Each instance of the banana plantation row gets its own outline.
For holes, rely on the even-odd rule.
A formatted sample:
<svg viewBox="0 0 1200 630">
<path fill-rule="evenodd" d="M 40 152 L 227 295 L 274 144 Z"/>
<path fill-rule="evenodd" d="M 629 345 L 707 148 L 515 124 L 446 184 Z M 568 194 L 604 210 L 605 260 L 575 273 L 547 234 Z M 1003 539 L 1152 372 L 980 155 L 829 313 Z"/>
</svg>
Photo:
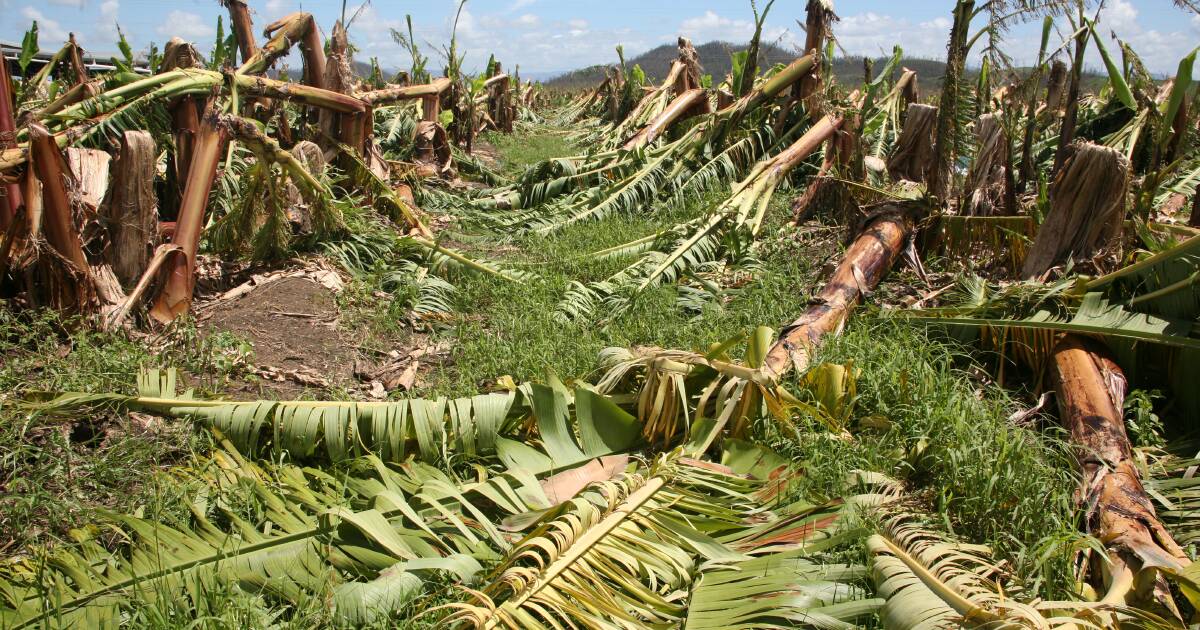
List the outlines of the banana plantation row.
<svg viewBox="0 0 1200 630">
<path fill-rule="evenodd" d="M 761 34 L 774 2 L 754 8 L 756 33 L 725 78 L 705 75 L 697 49 L 683 37 L 667 76 L 651 79 L 621 56 L 592 90 L 556 92 L 505 73 L 496 59 L 471 77 L 452 37 L 442 77 L 431 76 L 410 31 L 396 37 L 412 50 L 412 68 L 392 78 L 354 75 L 349 31 L 339 21 L 325 42 L 312 15 L 298 12 L 266 27 L 259 43 L 246 2 L 226 0 L 232 34 L 209 58 L 174 38 L 140 75 L 130 54 L 110 72 L 89 75 L 74 39 L 33 74 L 37 29 L 27 34 L 17 76 L 0 76 L 0 281 L 6 310 L 60 310 L 87 327 L 132 334 L 168 329 L 191 312 L 203 256 L 278 264 L 294 256 L 328 259 L 352 276 L 396 260 L 434 293 L 458 278 L 481 275 L 500 283 L 538 283 L 538 270 L 491 257 L 505 243 L 637 215 L 673 217 L 695 203 L 703 210 L 651 234 L 581 255 L 614 263 L 607 278 L 575 278 L 555 298 L 561 330 L 609 326 L 667 288 L 679 296 L 673 308 L 717 302 L 757 273 L 774 224 L 794 232 L 816 222 L 845 230 L 845 248 L 817 286 L 792 285 L 807 309 L 702 349 L 609 348 L 592 379 L 504 380 L 472 397 L 369 401 L 235 401 L 195 396 L 175 370 L 143 370 L 136 392 L 36 392 L 0 403 L 27 415 L 75 418 L 118 410 L 189 423 L 214 437 L 217 448 L 163 474 L 188 491 L 181 520 L 113 512 L 100 524 L 78 523 L 71 543 L 20 550 L 0 563 L 0 627 L 108 627 L 130 622 L 138 611 L 183 600 L 183 621 L 200 620 L 207 593 L 230 588 L 260 596 L 286 619 L 288 607 L 318 600 L 338 625 L 446 623 L 453 627 L 558 628 L 970 627 L 1071 628 L 1187 627 L 1200 607 L 1194 459 L 1134 444 L 1125 425 L 1130 389 L 1165 391 L 1173 433 L 1187 434 L 1200 409 L 1194 374 L 1200 363 L 1200 100 L 1192 74 L 1196 51 L 1184 51 L 1174 78 L 1156 80 L 1126 43 L 1114 50 L 1086 3 L 954 2 L 946 68 L 938 89 L 925 97 L 900 48 L 858 80 L 832 75 L 838 21 L 830 0 L 807 1 L 804 47 L 790 64 L 760 68 Z M 1055 580 L 996 539 L 966 539 L 929 477 L 916 474 L 912 446 L 886 469 L 855 471 L 833 498 L 813 491 L 813 469 L 769 447 L 763 431 L 854 444 L 875 430 L 899 444 L 906 430 L 853 417 L 860 375 L 879 366 L 826 361 L 829 340 L 860 324 L 915 328 L 984 356 L 980 388 L 1054 397 L 999 424 L 1026 449 L 1043 454 L 1060 433 L 1074 462 L 1076 544 L 1024 552 L 1068 567 L 1069 580 Z M 519 134 L 548 129 L 567 134 L 586 153 L 541 161 L 510 179 L 481 156 L 479 134 Z M 1043 25 L 1036 65 L 1017 69 L 1003 51 L 1005 29 L 1018 21 Z M 911 301 L 863 309 L 897 266 L 915 286 Z M 1105 61 L 1105 85 L 1087 94 L 1083 66 L 1089 48 Z M 303 62 L 299 82 L 274 69 L 295 45 Z M 954 281 L 938 289 L 930 280 L 934 268 L 954 270 Z"/>
</svg>

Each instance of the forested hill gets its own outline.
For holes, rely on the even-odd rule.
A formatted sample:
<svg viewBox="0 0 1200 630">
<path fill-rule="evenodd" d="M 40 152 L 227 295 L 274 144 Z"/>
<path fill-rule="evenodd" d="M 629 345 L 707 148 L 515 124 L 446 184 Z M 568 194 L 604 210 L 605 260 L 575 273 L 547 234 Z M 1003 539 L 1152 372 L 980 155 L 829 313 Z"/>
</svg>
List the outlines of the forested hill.
<svg viewBox="0 0 1200 630">
<path fill-rule="evenodd" d="M 714 41 L 696 47 L 706 74 L 710 74 L 718 81 L 731 70 L 731 54 L 745 49 L 745 45 Z M 671 63 L 679 56 L 675 45 L 662 45 L 627 61 L 628 65 L 638 64 L 650 79 L 660 79 L 668 73 Z M 597 85 L 603 78 L 605 65 L 598 65 L 573 71 L 547 81 L 548 86 L 561 88 L 571 88 Z M 761 51 L 763 68 L 778 63 L 788 63 L 796 58 L 797 53 L 774 45 L 765 44 Z M 918 71 L 921 77 L 941 77 L 944 62 L 922 59 L 904 59 L 905 65 Z M 835 73 L 841 76 L 861 77 L 863 73 L 863 60 L 860 56 L 835 59 Z"/>
<path fill-rule="evenodd" d="M 711 75 L 718 81 L 731 71 L 731 53 L 746 49 L 745 45 L 714 41 L 696 47 L 705 73 Z M 627 59 L 627 65 L 638 64 L 651 80 L 661 80 L 669 71 L 670 65 L 678 57 L 677 46 L 665 44 L 631 59 Z M 567 73 L 546 82 L 549 87 L 567 89 L 593 87 L 603 81 L 605 65 L 596 65 Z M 943 61 L 930 59 L 907 57 L 902 60 L 902 66 L 917 71 L 922 87 L 926 90 L 939 90 L 945 65 Z M 833 67 L 835 75 L 844 83 L 861 80 L 864 75 L 864 58 L 851 56 L 834 59 Z M 777 63 L 788 63 L 794 60 L 799 53 L 766 43 L 762 49 L 762 60 L 761 67 L 766 68 Z M 1091 73 L 1085 73 L 1085 90 L 1096 87 L 1096 80 L 1103 78 Z M 882 68 L 888 58 L 875 58 L 875 68 Z M 974 72 L 968 69 L 968 75 L 973 76 Z"/>
</svg>

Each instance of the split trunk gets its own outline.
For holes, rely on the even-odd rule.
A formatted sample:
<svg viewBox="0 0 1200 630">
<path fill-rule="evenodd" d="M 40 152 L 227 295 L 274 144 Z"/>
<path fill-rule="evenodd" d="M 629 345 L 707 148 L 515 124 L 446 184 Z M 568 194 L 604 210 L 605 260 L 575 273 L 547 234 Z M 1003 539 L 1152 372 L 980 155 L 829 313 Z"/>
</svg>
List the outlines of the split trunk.
<svg viewBox="0 0 1200 630">
<path fill-rule="evenodd" d="M 888 171 L 894 179 L 905 179 L 918 182 L 929 182 L 935 163 L 935 133 L 938 117 L 938 109 L 932 106 L 914 103 L 907 108 L 902 131 L 893 154 L 888 163 Z"/>
<path fill-rule="evenodd" d="M 1078 143 L 1068 150 L 1062 169 L 1056 175 L 1051 191 L 1051 208 L 1026 259 L 1022 272 L 1022 278 L 1030 279 L 1042 276 L 1055 266 L 1072 261 L 1079 263 L 1092 262 L 1101 255 L 1114 252 L 1119 246 L 1130 180 L 1130 163 L 1118 150 L 1088 143 Z"/>
<path fill-rule="evenodd" d="M 873 290 L 898 258 L 914 227 L 913 217 L 909 209 L 895 204 L 881 208 L 854 241 L 830 281 L 812 301 L 807 311 L 798 319 L 781 331 L 780 339 L 770 348 L 762 370 L 777 379 L 792 370 L 802 373 L 808 368 L 812 352 L 828 334 L 839 335 L 848 317 L 867 292 Z"/>
<path fill-rule="evenodd" d="M 1003 210 L 1005 189 L 1010 152 L 1010 143 L 999 114 L 987 114 L 979 118 L 976 127 L 977 152 L 966 180 L 967 197 L 960 213 L 969 216 L 991 216 L 999 213 Z"/>
<path fill-rule="evenodd" d="M 14 110 L 15 106 L 12 91 L 12 84 L 8 69 L 7 59 L 0 59 L 0 150 L 12 148 L 16 145 Z M 4 184 L 1 191 L 4 195 L 4 200 L 0 207 L 0 231 L 6 230 L 17 215 L 18 210 L 23 204 L 19 182 L 13 181 Z"/>
<path fill-rule="evenodd" d="M 120 149 L 113 166 L 114 175 L 109 198 L 104 211 L 110 242 L 107 258 L 119 280 L 127 287 L 136 283 L 146 269 L 151 253 L 158 240 L 158 210 L 154 187 L 157 156 L 157 149 L 150 133 L 143 131 L 127 131 L 122 136 Z"/>
<path fill-rule="evenodd" d="M 1181 569 L 1190 563 L 1186 555 L 1158 519 L 1152 501 L 1145 491 L 1124 425 L 1123 412 L 1126 378 L 1099 342 L 1069 334 L 1055 348 L 1050 365 L 1051 382 L 1056 392 L 1061 419 L 1075 448 L 1082 477 L 1078 499 L 1087 509 L 1086 529 L 1105 544 L 1107 559 L 1093 559 L 1094 575 L 1104 576 L 1100 585 L 1106 592 L 1102 602 L 1117 605 L 1140 602 L 1130 601 L 1141 598 L 1178 616 L 1167 584 L 1156 568 Z"/>
<path fill-rule="evenodd" d="M 219 124 L 215 112 L 208 111 L 201 122 L 187 176 L 175 232 L 171 242 L 178 249 L 170 254 L 164 265 L 164 276 L 163 283 L 151 311 L 151 316 L 163 324 L 170 323 L 190 308 L 195 284 L 196 256 L 203 227 L 208 197 L 216 178 L 218 166 L 225 146 L 226 132 Z"/>
</svg>

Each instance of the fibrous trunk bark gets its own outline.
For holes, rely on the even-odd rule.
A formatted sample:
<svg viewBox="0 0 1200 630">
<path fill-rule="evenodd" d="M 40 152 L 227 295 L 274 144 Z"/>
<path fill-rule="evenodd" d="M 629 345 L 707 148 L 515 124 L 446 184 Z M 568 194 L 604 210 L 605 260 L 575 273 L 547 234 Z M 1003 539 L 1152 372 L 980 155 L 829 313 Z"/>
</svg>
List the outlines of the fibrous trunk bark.
<svg viewBox="0 0 1200 630">
<path fill-rule="evenodd" d="M 1047 83 L 1047 94 L 1045 103 L 1047 111 L 1057 113 L 1062 111 L 1064 104 L 1064 99 L 1067 88 L 1067 68 L 1066 63 L 1059 59 L 1055 59 L 1052 64 Z"/>
<path fill-rule="evenodd" d="M 1188 225 L 1192 227 L 1200 228 L 1200 190 L 1199 188 L 1193 197 L 1193 203 L 1192 210 Z"/>
<path fill-rule="evenodd" d="M 111 167 L 111 157 L 107 152 L 96 149 L 69 147 L 66 151 L 67 162 L 75 185 L 74 190 L 76 198 L 80 201 L 87 217 L 93 218 L 99 210 L 108 192 Z"/>
<path fill-rule="evenodd" d="M 154 187 L 157 157 L 157 149 L 151 133 L 144 131 L 127 131 L 122 136 L 119 152 L 113 165 L 113 178 L 110 195 L 104 210 L 110 242 L 106 257 L 118 279 L 127 287 L 132 287 L 145 271 L 151 254 L 158 241 L 158 210 Z"/>
<path fill-rule="evenodd" d="M 709 112 L 710 106 L 707 91 L 703 89 L 694 89 L 681 94 L 675 99 L 657 116 L 625 143 L 623 148 L 627 150 L 644 147 L 651 143 L 678 121 Z"/>
<path fill-rule="evenodd" d="M 958 126 L 960 87 L 965 67 L 970 22 L 974 9 L 974 0 L 958 0 L 955 9 L 941 96 L 938 109 L 932 171 L 929 175 L 929 193 L 940 199 L 946 199 L 951 185 L 951 167 L 955 158 L 955 141 L 959 132 Z"/>
<path fill-rule="evenodd" d="M 778 340 L 770 349 L 763 366 L 763 372 L 777 380 L 793 369 L 802 374 L 808 367 L 812 353 L 826 335 L 840 333 L 850 313 L 863 298 L 865 293 L 876 287 L 896 260 L 913 229 L 914 221 L 910 210 L 896 205 L 882 207 L 855 239 L 833 276 L 802 316 L 783 329 Z"/>
<path fill-rule="evenodd" d="M 492 64 L 491 75 L 484 84 L 487 94 L 487 114 L 496 130 L 505 133 L 512 133 L 515 114 L 515 108 L 512 103 L 512 78 L 503 72 L 500 62 Z"/>
<path fill-rule="evenodd" d="M 339 142 L 354 149 L 362 156 L 366 157 L 369 153 L 367 145 L 368 134 L 364 128 L 365 122 L 370 115 L 366 107 L 362 112 L 349 114 L 339 113 L 322 108 L 318 113 L 319 126 L 325 139 L 325 148 L 331 149 Z M 353 74 L 347 33 L 340 21 L 334 25 L 329 42 L 329 53 L 326 60 L 323 88 L 341 94 L 349 94 L 353 87 Z"/>
<path fill-rule="evenodd" d="M 287 186 L 287 196 L 288 206 L 287 213 L 289 220 L 297 231 L 301 234 L 307 234 L 312 232 L 312 210 L 298 187 L 290 180 Z M 318 145 L 309 141 L 301 141 L 292 148 L 291 153 L 310 175 L 318 178 L 323 172 L 326 165 L 324 153 Z"/>
<path fill-rule="evenodd" d="M 905 105 L 905 111 L 910 105 L 920 102 L 920 92 L 918 72 L 905 68 L 902 72 L 901 76 L 897 83 L 900 88 L 902 101 Z"/>
<path fill-rule="evenodd" d="M 75 86 L 88 82 L 87 70 L 82 58 L 82 49 L 77 42 L 74 33 L 70 33 L 68 39 L 69 57 L 68 59 L 71 71 L 71 78 L 70 85 Z"/>
<path fill-rule="evenodd" d="M 930 105 L 914 103 L 908 107 L 904 120 L 902 131 L 888 165 L 889 173 L 896 179 L 906 179 L 918 182 L 929 182 L 935 165 L 935 131 L 938 119 L 938 109 Z"/>
<path fill-rule="evenodd" d="M 803 49 L 805 53 L 814 57 L 814 62 L 809 70 L 792 85 L 789 98 L 776 115 L 774 125 L 774 133 L 779 136 L 788 125 L 795 107 L 799 103 L 804 102 L 807 114 L 812 117 L 819 114 L 820 102 L 812 97 L 820 92 L 822 79 L 821 74 L 824 57 L 825 42 L 831 33 L 831 22 L 837 19 L 833 12 L 830 0 L 809 0 L 806 9 L 806 41 Z"/>
<path fill-rule="evenodd" d="M 966 180 L 965 187 L 967 197 L 960 213 L 969 216 L 990 216 L 996 214 L 1003 208 L 1010 143 L 999 114 L 987 114 L 979 118 L 975 129 L 977 152 Z"/>
<path fill-rule="evenodd" d="M 1130 180 L 1130 163 L 1118 150 L 1088 143 L 1079 143 L 1070 148 L 1062 168 L 1055 178 L 1051 191 L 1051 208 L 1026 259 L 1022 272 L 1022 278 L 1030 279 L 1042 276 L 1056 266 L 1071 261 L 1078 263 L 1090 262 L 1099 255 L 1119 247 Z"/>
<path fill-rule="evenodd" d="M 224 0 L 230 15 L 230 25 L 237 43 L 243 64 L 254 56 L 257 52 L 257 47 L 253 29 L 252 21 L 247 3 L 243 0 Z"/>
<path fill-rule="evenodd" d="M 1078 113 L 1078 101 L 1086 50 L 1086 46 L 1089 36 L 1088 29 L 1081 29 L 1074 42 L 1074 57 L 1071 69 L 1069 86 L 1056 154 L 1051 177 L 1056 177 L 1063 167 L 1068 155 L 1068 150 L 1073 143 Z"/>
<path fill-rule="evenodd" d="M 620 68 L 610 67 L 609 94 L 607 102 L 607 106 L 610 121 L 615 124 L 620 124 L 622 117 L 621 106 L 625 83 L 625 78 Z"/>
<path fill-rule="evenodd" d="M 1036 176 L 1033 152 L 1033 146 L 1039 119 L 1039 112 L 1043 111 L 1038 105 L 1037 100 L 1038 91 L 1036 85 L 1030 94 L 1026 109 L 1026 119 L 1021 151 L 1021 169 L 1020 186 L 1024 190 Z M 1055 58 L 1047 82 L 1047 92 L 1043 110 L 1053 116 L 1061 111 L 1066 85 L 1066 64 Z M 1043 47 L 1038 57 L 1044 57 L 1045 52 Z"/>
<path fill-rule="evenodd" d="M 1107 559 L 1094 558 L 1092 566 L 1102 579 L 1100 586 L 1107 591 L 1102 601 L 1113 605 L 1134 604 L 1139 597 L 1178 615 L 1169 588 L 1157 568 L 1181 569 L 1190 563 L 1186 555 L 1158 519 L 1152 501 L 1145 491 L 1124 425 L 1123 414 L 1126 378 L 1100 342 L 1069 334 L 1055 347 L 1050 364 L 1050 379 L 1056 393 L 1061 419 L 1075 448 L 1082 477 L 1078 498 L 1079 504 L 1087 506 L 1086 530 L 1106 545 Z"/>
<path fill-rule="evenodd" d="M 803 52 L 815 54 L 820 62 L 814 64 L 812 70 L 803 76 L 793 89 L 793 95 L 796 100 L 803 101 L 820 90 L 821 82 L 822 57 L 826 39 L 830 33 L 832 22 L 837 19 L 833 11 L 832 2 L 828 0 L 809 0 L 806 9 L 806 39 Z"/>
<path fill-rule="evenodd" d="M 426 174 L 433 176 L 450 174 L 452 167 L 452 154 L 448 135 L 445 129 L 435 122 L 423 120 L 417 124 L 414 148 L 414 160 L 426 169 Z"/>
<path fill-rule="evenodd" d="M 689 38 L 679 37 L 677 43 L 679 54 L 678 60 L 683 66 L 682 72 L 677 76 L 673 87 L 675 95 L 679 96 L 690 90 L 702 87 L 701 81 L 702 71 L 698 53 Z"/>
<path fill-rule="evenodd" d="M 8 149 L 17 146 L 14 112 L 15 106 L 12 90 L 12 83 L 9 75 L 7 60 L 0 59 L 0 150 Z M 4 196 L 3 203 L 0 203 L 0 231 L 7 231 L 23 202 L 20 185 L 16 180 L 4 184 L 0 191 Z"/>
<path fill-rule="evenodd" d="M 820 208 L 833 208 L 839 211 L 852 208 L 857 212 L 857 206 L 852 197 L 841 183 L 829 178 L 828 174 L 836 168 L 846 177 L 853 180 L 859 180 L 865 177 L 859 140 L 861 120 L 858 116 L 845 119 L 841 129 L 829 141 L 824 160 L 817 174 L 811 181 L 803 194 L 792 202 L 793 220 L 798 223 L 813 215 Z M 849 216 L 841 216 L 837 219 L 849 219 Z M 852 95 L 851 101 L 857 101 L 856 97 Z"/>
<path fill-rule="evenodd" d="M 172 119 L 172 131 L 175 145 L 174 150 L 168 157 L 166 196 L 162 201 L 164 217 L 174 219 L 177 215 L 190 165 L 194 139 L 199 127 L 199 112 L 204 106 L 205 100 L 190 96 L 184 96 L 167 105 Z M 165 45 L 163 61 L 160 66 L 160 73 L 180 69 L 197 68 L 203 65 L 198 51 L 189 43 L 175 36 Z"/>
<path fill-rule="evenodd" d="M 41 124 L 33 123 L 29 128 L 31 166 L 40 186 L 40 212 L 30 220 L 30 234 L 35 240 L 40 232 L 57 256 L 40 256 L 37 265 L 41 287 L 29 286 L 30 292 L 43 292 L 47 303 L 54 308 L 79 313 L 91 312 L 95 306 L 95 287 L 91 277 L 89 263 L 84 252 L 67 184 L 69 170 L 53 136 Z"/>
<path fill-rule="evenodd" d="M 191 303 L 195 282 L 195 264 L 197 251 L 203 226 L 208 197 L 217 175 L 217 170 L 226 141 L 226 131 L 218 122 L 216 113 L 209 109 L 201 121 L 196 139 L 172 244 L 179 247 L 164 264 L 164 274 L 163 283 L 150 313 L 152 317 L 164 324 L 169 323 L 188 310 Z"/>
</svg>

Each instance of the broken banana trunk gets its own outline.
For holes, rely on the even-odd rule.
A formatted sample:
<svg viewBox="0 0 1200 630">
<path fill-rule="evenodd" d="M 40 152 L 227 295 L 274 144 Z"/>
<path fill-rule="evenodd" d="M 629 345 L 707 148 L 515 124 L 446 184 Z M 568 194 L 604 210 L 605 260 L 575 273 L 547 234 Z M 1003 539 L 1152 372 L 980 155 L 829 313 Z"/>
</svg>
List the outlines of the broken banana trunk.
<svg viewBox="0 0 1200 630">
<path fill-rule="evenodd" d="M 812 352 L 828 334 L 838 335 L 851 312 L 869 291 L 875 288 L 897 259 L 914 228 L 914 217 L 910 209 L 896 204 L 889 204 L 881 208 L 856 238 L 829 282 L 813 300 L 805 313 L 782 331 L 778 340 L 770 349 L 762 369 L 768 376 L 777 379 L 794 369 L 799 373 L 807 370 Z"/>
<path fill-rule="evenodd" d="M 430 84 L 400 86 L 361 93 L 357 97 L 367 105 L 374 106 L 383 105 L 410 99 L 423 99 L 431 97 L 439 98 L 445 91 L 451 87 L 452 81 L 444 77 L 433 80 Z"/>
<path fill-rule="evenodd" d="M 1105 146 L 1082 142 L 1069 148 L 1065 162 L 1058 171 L 1050 191 L 1051 208 L 1025 261 L 1021 278 L 1030 279 L 1044 276 L 1053 269 L 1069 262 L 1094 265 L 1102 272 L 1107 271 L 1105 259 L 1114 259 L 1121 246 L 1120 237 L 1126 212 L 1126 197 L 1129 191 L 1131 166 L 1128 159 L 1117 150 Z"/>
<path fill-rule="evenodd" d="M 54 252 L 50 255 L 39 256 L 38 270 L 47 273 L 44 277 L 47 302 L 56 308 L 78 312 L 88 312 L 95 303 L 95 292 L 90 272 L 90 266 L 83 250 L 79 233 L 74 221 L 73 210 L 66 182 L 69 173 L 64 159 L 54 139 L 44 127 L 34 123 L 29 129 L 31 168 L 41 184 L 40 208 L 30 208 L 29 235 L 33 243 L 41 236 Z"/>
<path fill-rule="evenodd" d="M 9 75 L 7 61 L 2 61 L 0 65 L 0 149 L 8 149 L 16 145 L 16 132 L 14 114 L 14 104 L 11 91 L 12 83 Z M 7 230 L 16 216 L 18 210 L 23 204 L 20 185 L 17 181 L 3 183 L 4 202 L 0 206 L 0 230 Z"/>
<path fill-rule="evenodd" d="M 236 40 L 243 63 L 254 57 L 258 50 L 253 32 L 252 21 L 247 3 L 243 0 L 222 0 L 228 9 L 230 16 L 230 25 Z"/>
<path fill-rule="evenodd" d="M 150 313 L 153 318 L 164 324 L 169 323 L 190 308 L 195 282 L 195 260 L 204 223 L 207 201 L 216 177 L 226 140 L 226 131 L 219 123 L 215 112 L 210 109 L 203 117 L 197 135 L 180 207 L 176 230 L 171 243 L 177 247 L 165 254 L 170 259 L 164 262 L 164 276 L 163 283 Z"/>
<path fill-rule="evenodd" d="M 902 130 L 891 157 L 887 164 L 888 171 L 893 178 L 925 183 L 931 180 L 932 171 L 935 167 L 936 124 L 938 116 L 938 108 L 928 105 L 915 103 L 908 106 L 904 117 Z"/>
<path fill-rule="evenodd" d="M 1175 617 L 1179 616 L 1166 581 L 1158 569 L 1178 571 L 1190 563 L 1186 555 L 1158 519 L 1152 501 L 1144 489 L 1123 421 L 1123 406 L 1126 382 L 1124 375 L 1100 342 L 1069 334 L 1056 346 L 1049 366 L 1062 421 L 1075 448 L 1082 477 L 1078 499 L 1087 508 L 1086 529 L 1105 544 L 1108 558 L 1092 558 L 1093 577 L 1105 591 L 1102 601 L 1109 604 L 1148 604 L 1163 608 Z"/>
<path fill-rule="evenodd" d="M 626 150 L 631 150 L 647 146 L 677 122 L 693 116 L 708 113 L 709 105 L 707 91 L 703 89 L 693 89 L 682 94 L 672 101 L 662 113 L 640 130 L 622 146 Z"/>
<path fill-rule="evenodd" d="M 320 32 L 311 14 L 297 11 L 264 28 L 264 36 L 271 39 L 251 57 L 242 64 L 236 74 L 243 75 L 264 73 L 275 60 L 287 54 L 294 42 L 299 42 L 304 64 L 303 83 L 314 87 L 323 88 L 326 69 L 326 58 Z"/>
<path fill-rule="evenodd" d="M 149 261 L 150 253 L 158 239 L 158 210 L 154 187 L 155 173 L 158 151 L 152 135 L 145 131 L 126 131 L 121 138 L 120 150 L 113 164 L 113 177 L 110 195 L 104 207 L 110 242 L 107 257 L 118 279 L 127 286 L 132 286 L 143 274 Z"/>
</svg>

